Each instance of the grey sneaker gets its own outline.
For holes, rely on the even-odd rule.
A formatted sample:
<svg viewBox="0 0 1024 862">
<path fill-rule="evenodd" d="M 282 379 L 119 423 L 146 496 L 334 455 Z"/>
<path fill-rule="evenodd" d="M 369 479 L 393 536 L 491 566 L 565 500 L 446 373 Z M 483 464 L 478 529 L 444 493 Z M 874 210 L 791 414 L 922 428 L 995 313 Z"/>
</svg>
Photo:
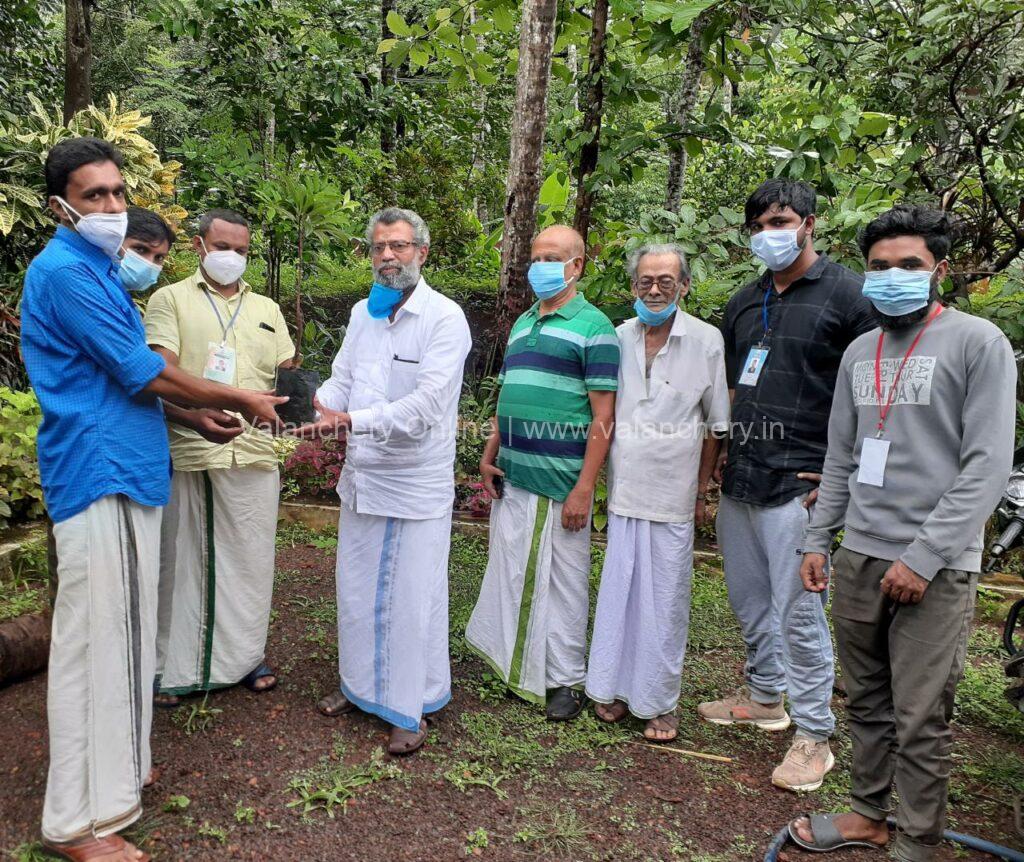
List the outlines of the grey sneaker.
<svg viewBox="0 0 1024 862">
<path fill-rule="evenodd" d="M 765 731 L 784 731 L 790 726 L 791 720 L 784 707 L 781 698 L 776 704 L 766 705 L 753 701 L 747 688 L 741 688 L 732 695 L 721 700 L 701 703 L 698 707 L 698 713 L 704 720 L 721 725 L 744 724 L 753 725 Z"/>
<path fill-rule="evenodd" d="M 773 785 L 789 791 L 802 792 L 817 790 L 822 784 L 824 777 L 834 766 L 835 760 L 827 741 L 816 742 L 805 737 L 796 737 L 781 764 L 773 771 L 772 778 Z"/>
</svg>

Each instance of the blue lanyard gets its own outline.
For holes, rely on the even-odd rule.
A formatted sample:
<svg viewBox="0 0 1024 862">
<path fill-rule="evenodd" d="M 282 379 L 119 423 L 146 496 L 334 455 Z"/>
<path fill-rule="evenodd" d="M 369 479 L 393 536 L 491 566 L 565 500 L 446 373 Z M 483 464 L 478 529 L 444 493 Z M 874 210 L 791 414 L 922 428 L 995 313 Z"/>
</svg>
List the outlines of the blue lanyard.
<svg viewBox="0 0 1024 862">
<path fill-rule="evenodd" d="M 240 294 L 239 298 L 239 302 L 233 314 L 226 327 L 217 307 L 212 298 L 208 288 L 204 292 L 217 318 L 219 324 L 223 332 L 222 346 L 226 343 L 227 337 L 229 332 L 233 327 L 238 317 L 244 298 L 244 294 Z"/>
<path fill-rule="evenodd" d="M 767 337 L 770 331 L 768 305 L 771 290 L 772 289 L 770 285 L 765 291 L 762 307 L 763 330 L 762 343 Z"/>
</svg>

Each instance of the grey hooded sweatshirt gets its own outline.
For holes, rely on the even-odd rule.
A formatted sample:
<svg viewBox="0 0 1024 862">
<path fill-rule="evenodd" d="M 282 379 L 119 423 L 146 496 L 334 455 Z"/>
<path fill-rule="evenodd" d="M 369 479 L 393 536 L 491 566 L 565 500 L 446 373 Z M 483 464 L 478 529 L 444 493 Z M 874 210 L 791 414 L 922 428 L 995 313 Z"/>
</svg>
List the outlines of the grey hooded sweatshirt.
<svg viewBox="0 0 1024 862">
<path fill-rule="evenodd" d="M 929 581 L 943 568 L 980 572 L 984 526 L 1001 496 L 1012 467 L 1016 408 L 1016 367 L 1010 343 L 994 324 L 948 307 L 931 322 L 902 371 L 885 424 L 883 439 L 890 441 L 882 488 L 857 481 L 863 440 L 877 435 L 880 409 L 876 386 L 876 352 L 881 329 L 870 330 L 853 341 L 842 358 L 829 423 L 828 446 L 818 498 L 805 535 L 804 552 L 827 553 L 835 534 L 845 527 L 842 545 L 852 551 L 882 560 L 900 561 Z M 885 334 L 881 364 L 882 402 L 886 400 L 904 356 L 923 323 Z"/>
</svg>

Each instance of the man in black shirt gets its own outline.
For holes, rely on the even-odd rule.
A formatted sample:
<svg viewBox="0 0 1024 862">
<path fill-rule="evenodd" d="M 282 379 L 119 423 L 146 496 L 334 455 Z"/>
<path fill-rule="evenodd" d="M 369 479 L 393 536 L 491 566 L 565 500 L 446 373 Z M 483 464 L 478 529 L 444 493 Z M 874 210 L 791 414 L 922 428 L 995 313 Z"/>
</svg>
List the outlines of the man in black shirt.
<svg viewBox="0 0 1024 862">
<path fill-rule="evenodd" d="M 835 727 L 830 705 L 834 677 L 832 644 L 824 611 L 825 595 L 804 592 L 799 575 L 802 541 L 827 449 L 828 416 L 841 357 L 851 340 L 875 325 L 869 302 L 860 294 L 863 278 L 814 250 L 816 191 L 805 183 L 784 179 L 767 180 L 746 202 L 745 215 L 752 251 L 768 269 L 729 300 L 722 326 L 732 401 L 732 434 L 722 474 L 722 497 L 716 526 L 731 604 L 747 645 L 746 685 L 729 698 L 699 705 L 700 716 L 716 724 L 753 724 L 768 731 L 783 731 L 792 723 L 781 698 L 787 692 L 797 730 L 793 744 L 771 777 L 774 785 L 793 791 L 816 790 L 835 762 L 827 742 Z"/>
</svg>

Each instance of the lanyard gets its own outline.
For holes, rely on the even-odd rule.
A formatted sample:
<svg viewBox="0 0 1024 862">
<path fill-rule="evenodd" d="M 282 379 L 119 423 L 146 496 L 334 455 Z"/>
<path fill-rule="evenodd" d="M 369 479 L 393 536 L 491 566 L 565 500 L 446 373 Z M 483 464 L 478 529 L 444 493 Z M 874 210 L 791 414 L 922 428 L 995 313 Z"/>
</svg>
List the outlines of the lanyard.
<svg viewBox="0 0 1024 862">
<path fill-rule="evenodd" d="M 881 364 L 884 336 L 884 331 L 880 332 L 877 345 L 875 364 L 875 386 L 879 407 L 879 419 L 876 436 L 881 437 L 883 433 L 886 419 L 893 403 L 902 372 L 908 360 L 913 353 L 927 328 L 943 311 L 944 307 L 940 305 L 927 321 L 915 337 L 901 362 L 889 391 L 884 407 L 882 403 Z"/>
<path fill-rule="evenodd" d="M 761 341 L 762 344 L 768 336 L 770 332 L 768 305 L 770 294 L 773 289 L 772 285 L 770 285 L 765 289 L 764 299 L 762 305 L 763 335 Z"/>
<path fill-rule="evenodd" d="M 244 300 L 244 294 L 239 295 L 239 303 L 226 327 L 216 305 L 208 289 L 204 292 L 217 318 L 219 324 L 223 332 L 223 339 L 220 346 L 224 346 L 229 332 L 233 327 L 237 319 Z"/>
</svg>

